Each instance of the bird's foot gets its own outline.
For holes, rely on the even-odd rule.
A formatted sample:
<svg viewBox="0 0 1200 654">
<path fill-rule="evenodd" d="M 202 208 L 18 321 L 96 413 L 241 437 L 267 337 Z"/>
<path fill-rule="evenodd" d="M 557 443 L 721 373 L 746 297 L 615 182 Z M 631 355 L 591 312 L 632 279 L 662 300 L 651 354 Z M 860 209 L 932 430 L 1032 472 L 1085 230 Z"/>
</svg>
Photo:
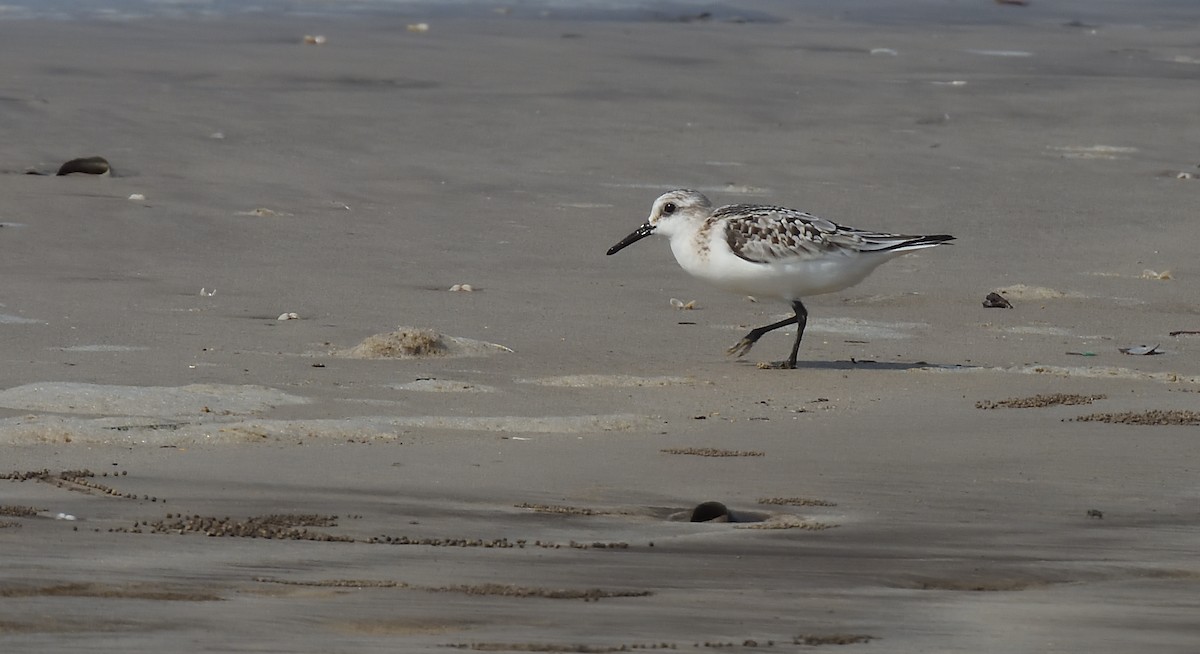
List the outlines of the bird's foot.
<svg viewBox="0 0 1200 654">
<path fill-rule="evenodd" d="M 727 349 L 726 354 L 730 356 L 742 357 L 750 351 L 755 342 L 747 337 L 745 337 L 733 346 Z"/>
<path fill-rule="evenodd" d="M 780 369 L 794 369 L 796 366 L 794 362 L 786 361 L 781 361 L 777 362 L 759 362 L 756 367 L 759 369 L 767 370 Z"/>
</svg>

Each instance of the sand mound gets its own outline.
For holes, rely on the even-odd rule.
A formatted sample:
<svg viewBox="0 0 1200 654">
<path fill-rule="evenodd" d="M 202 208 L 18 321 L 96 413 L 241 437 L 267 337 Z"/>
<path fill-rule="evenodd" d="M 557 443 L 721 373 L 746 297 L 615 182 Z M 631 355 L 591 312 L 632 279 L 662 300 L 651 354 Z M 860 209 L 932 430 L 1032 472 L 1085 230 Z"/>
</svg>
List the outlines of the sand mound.
<svg viewBox="0 0 1200 654">
<path fill-rule="evenodd" d="M 427 329 L 412 329 L 402 328 L 393 332 L 373 335 L 366 338 L 358 345 L 348 351 L 348 356 L 355 358 L 402 358 L 444 356 L 447 352 L 446 344 L 441 334 Z"/>
<path fill-rule="evenodd" d="M 377 334 L 368 337 L 352 348 L 334 353 L 340 356 L 363 359 L 404 359 L 417 358 L 482 356 L 496 352 L 512 352 L 509 348 L 496 344 L 464 338 L 445 335 L 430 329 L 407 327 L 403 326 L 392 332 Z"/>
</svg>

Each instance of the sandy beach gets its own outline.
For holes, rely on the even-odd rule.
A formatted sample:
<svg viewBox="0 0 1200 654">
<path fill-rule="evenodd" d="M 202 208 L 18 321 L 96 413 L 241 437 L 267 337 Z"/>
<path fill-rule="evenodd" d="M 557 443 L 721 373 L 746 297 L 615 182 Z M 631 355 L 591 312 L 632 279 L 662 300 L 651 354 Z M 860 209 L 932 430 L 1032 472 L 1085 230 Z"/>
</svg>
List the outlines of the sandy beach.
<svg viewBox="0 0 1200 654">
<path fill-rule="evenodd" d="M 921 20 L 860 8 L 772 2 L 619 17 L 522 11 L 281 13 L 125 20 L 0 20 L 0 475 L 0 650 L 7 652 L 606 652 L 645 649 L 746 652 L 1195 652 L 1200 646 L 1200 261 L 1196 256 L 1200 16 L 1183 10 L 1148 16 L 1037 1 L 1026 7 L 992 5 L 966 14 L 919 2 Z M 786 304 L 723 293 L 683 273 L 660 237 L 607 257 L 604 251 L 643 222 L 658 194 L 686 186 L 720 203 L 764 202 L 796 207 L 856 228 L 957 236 L 955 243 L 896 259 L 854 289 L 813 298 L 798 370 L 766 369 L 786 356 L 792 332 L 772 332 L 741 360 L 723 355 L 748 329 L 789 316 Z M 113 174 L 54 176 L 63 161 L 102 155 Z M 690 523 L 691 509 L 708 500 L 726 504 L 734 520 Z M 1004 295 L 1014 308 L 984 308 L 988 292 Z M 1120 351 L 1158 345 L 1151 356 Z"/>
</svg>

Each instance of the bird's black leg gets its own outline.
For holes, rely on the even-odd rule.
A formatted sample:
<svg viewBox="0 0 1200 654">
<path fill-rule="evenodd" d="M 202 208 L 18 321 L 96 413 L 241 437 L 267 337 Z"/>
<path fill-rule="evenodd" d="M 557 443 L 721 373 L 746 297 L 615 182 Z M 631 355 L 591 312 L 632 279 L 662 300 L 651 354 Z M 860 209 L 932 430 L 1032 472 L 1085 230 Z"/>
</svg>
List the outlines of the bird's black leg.
<svg viewBox="0 0 1200 654">
<path fill-rule="evenodd" d="M 796 323 L 796 317 L 794 316 L 784 320 L 762 327 L 756 328 L 752 330 L 737 343 L 726 351 L 728 355 L 744 356 L 763 335 L 771 331 Z"/>
<path fill-rule="evenodd" d="M 795 301 L 791 304 L 796 315 L 769 325 L 753 329 L 736 344 L 727 350 L 727 354 L 731 355 L 742 356 L 749 352 L 755 343 L 765 334 L 771 331 L 794 324 L 799 324 L 798 332 L 791 356 L 784 366 L 788 368 L 794 368 L 800 339 L 803 333 L 807 317 L 807 311 L 800 301 Z"/>
<path fill-rule="evenodd" d="M 786 369 L 794 369 L 797 361 L 798 350 L 806 327 L 808 313 L 806 308 L 799 299 L 792 302 L 793 309 L 795 313 L 794 320 L 797 326 L 797 331 L 790 355 L 785 365 Z"/>
</svg>

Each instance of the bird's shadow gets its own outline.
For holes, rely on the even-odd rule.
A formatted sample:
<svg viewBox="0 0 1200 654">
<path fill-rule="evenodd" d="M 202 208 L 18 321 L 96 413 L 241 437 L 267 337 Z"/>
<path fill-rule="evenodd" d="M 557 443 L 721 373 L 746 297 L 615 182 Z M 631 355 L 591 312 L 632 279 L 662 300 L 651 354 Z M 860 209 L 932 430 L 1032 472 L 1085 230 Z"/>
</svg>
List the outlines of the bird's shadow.
<svg viewBox="0 0 1200 654">
<path fill-rule="evenodd" d="M 970 367 L 959 364 L 931 363 L 926 361 L 896 362 L 887 362 L 868 359 L 853 359 L 846 360 L 818 360 L 810 361 L 798 360 L 795 370 L 868 370 L 901 371 L 924 369 L 956 370 Z M 783 361 L 777 361 L 758 363 L 752 361 L 742 360 L 738 364 L 767 369 L 783 369 Z"/>
</svg>

